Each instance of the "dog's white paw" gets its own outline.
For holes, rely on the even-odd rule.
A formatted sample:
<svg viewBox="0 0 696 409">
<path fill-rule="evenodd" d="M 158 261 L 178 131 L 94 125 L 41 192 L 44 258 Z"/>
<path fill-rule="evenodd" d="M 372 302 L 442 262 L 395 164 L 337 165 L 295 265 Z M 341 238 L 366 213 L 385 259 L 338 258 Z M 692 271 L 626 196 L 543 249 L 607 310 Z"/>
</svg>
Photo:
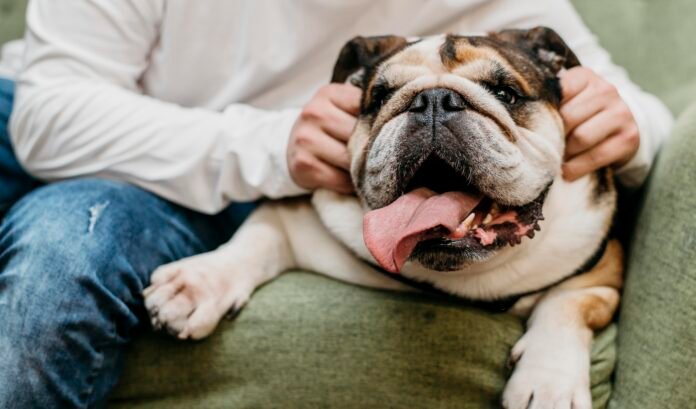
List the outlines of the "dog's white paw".
<svg viewBox="0 0 696 409">
<path fill-rule="evenodd" d="M 150 315 L 152 324 L 155 329 L 164 329 L 181 339 L 201 339 L 212 333 L 220 320 L 227 314 L 236 315 L 246 303 L 255 287 L 249 278 L 236 273 L 240 269 L 214 252 L 188 258 L 159 267 L 152 275 L 150 286 L 143 291 L 145 298 L 145 305 Z"/>
<path fill-rule="evenodd" d="M 510 359 L 512 363 L 516 362 L 514 371 L 504 390 L 502 402 L 505 409 L 591 409 L 592 405 L 589 381 L 589 356 L 588 347 L 576 336 L 564 336 L 554 333 L 532 331 L 524 335 L 512 349 Z"/>
</svg>

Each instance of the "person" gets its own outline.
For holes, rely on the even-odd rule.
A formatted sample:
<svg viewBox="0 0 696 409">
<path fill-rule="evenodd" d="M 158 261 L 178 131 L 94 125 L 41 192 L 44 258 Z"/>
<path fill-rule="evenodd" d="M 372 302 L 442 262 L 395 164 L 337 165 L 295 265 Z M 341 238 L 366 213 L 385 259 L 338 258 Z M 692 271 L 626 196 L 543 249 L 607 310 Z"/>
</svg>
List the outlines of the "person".
<svg viewBox="0 0 696 409">
<path fill-rule="evenodd" d="M 384 33 L 421 36 L 446 32 L 476 32 L 544 25 L 558 30 L 585 65 L 560 73 L 563 95 L 561 113 L 568 133 L 564 177 L 571 181 L 602 166 L 613 166 L 621 184 L 638 187 L 644 180 L 659 146 L 669 133 L 673 118 L 660 102 L 634 85 L 587 29 L 568 0 L 515 1 L 375 0 L 291 2 L 256 0 L 252 2 L 140 0 L 64 2 L 33 0 L 28 6 L 24 56 L 14 95 L 12 82 L 1 81 L 0 106 L 0 212 L 7 211 L 0 227 L 0 384 L 0 408 L 100 407 L 119 378 L 127 344 L 149 323 L 140 291 L 148 285 L 149 275 L 158 265 L 212 249 L 226 241 L 253 206 L 239 203 L 304 194 L 320 187 L 351 193 L 346 145 L 359 108 L 360 90 L 349 85 L 326 83 L 339 48 L 352 36 Z"/>
</svg>

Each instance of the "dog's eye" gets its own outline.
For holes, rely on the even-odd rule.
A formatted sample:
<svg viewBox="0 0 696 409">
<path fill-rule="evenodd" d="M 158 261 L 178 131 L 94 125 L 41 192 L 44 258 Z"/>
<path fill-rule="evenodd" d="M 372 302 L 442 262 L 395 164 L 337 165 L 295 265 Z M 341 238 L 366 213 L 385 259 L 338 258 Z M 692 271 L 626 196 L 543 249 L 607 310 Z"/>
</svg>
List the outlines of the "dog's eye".
<svg viewBox="0 0 696 409">
<path fill-rule="evenodd" d="M 519 99 L 519 94 L 515 90 L 510 87 L 505 86 L 503 87 L 493 87 L 492 91 L 495 97 L 502 102 L 510 105 L 514 105 Z"/>
<path fill-rule="evenodd" d="M 394 92 L 394 90 L 384 84 L 378 84 L 373 87 L 371 95 L 371 106 L 377 109 L 381 107 L 391 96 Z"/>
</svg>

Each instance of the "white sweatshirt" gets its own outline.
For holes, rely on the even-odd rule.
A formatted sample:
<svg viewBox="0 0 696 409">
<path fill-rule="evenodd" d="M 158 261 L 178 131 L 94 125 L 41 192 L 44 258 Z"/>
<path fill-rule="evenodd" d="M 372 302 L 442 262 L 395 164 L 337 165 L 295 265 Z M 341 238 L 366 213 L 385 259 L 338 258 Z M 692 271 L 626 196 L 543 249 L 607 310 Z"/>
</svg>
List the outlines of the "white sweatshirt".
<svg viewBox="0 0 696 409">
<path fill-rule="evenodd" d="M 286 144 L 299 109 L 328 78 L 341 46 L 354 35 L 392 34 L 421 36 L 447 32 L 465 33 L 546 25 L 558 30 L 584 63 L 616 85 L 636 118 L 641 136 L 640 152 L 618 173 L 625 185 L 638 185 L 644 180 L 659 145 L 668 136 L 672 121 L 669 111 L 655 98 L 641 91 L 600 47 L 567 0 L 92 0 L 31 0 L 28 11 L 26 47 L 10 131 L 18 158 L 31 174 L 48 181 L 84 176 L 97 176 L 130 182 L 189 208 L 211 214 L 222 209 L 231 201 L 246 201 L 264 196 L 276 198 L 305 192 L 291 181 L 286 162 Z"/>
</svg>

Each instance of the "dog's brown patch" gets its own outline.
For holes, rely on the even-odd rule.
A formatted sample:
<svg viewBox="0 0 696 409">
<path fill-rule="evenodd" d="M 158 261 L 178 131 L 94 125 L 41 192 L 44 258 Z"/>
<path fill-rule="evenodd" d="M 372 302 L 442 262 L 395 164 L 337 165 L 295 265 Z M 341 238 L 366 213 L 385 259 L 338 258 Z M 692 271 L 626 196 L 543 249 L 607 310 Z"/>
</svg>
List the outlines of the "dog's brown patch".
<svg viewBox="0 0 696 409">
<path fill-rule="evenodd" d="M 584 322 L 590 329 L 595 330 L 603 328 L 610 323 L 616 309 L 618 302 L 618 293 L 617 292 L 615 297 L 604 298 L 598 295 L 590 294 L 586 295 L 582 298 L 578 307 Z"/>
<path fill-rule="evenodd" d="M 440 58 L 444 67 L 450 72 L 454 72 L 463 65 L 471 63 L 475 61 L 482 61 L 487 63 L 488 69 L 481 78 L 473 78 L 480 81 L 488 81 L 497 82 L 501 80 L 495 76 L 500 72 L 504 72 L 505 76 L 510 76 L 514 81 L 514 85 L 520 89 L 526 94 L 533 94 L 533 91 L 523 73 L 518 71 L 516 67 L 508 61 L 506 56 L 498 52 L 499 48 L 491 43 L 483 43 L 479 41 L 479 37 L 465 37 L 448 34 L 440 50 Z"/>
<path fill-rule="evenodd" d="M 560 284 L 557 288 L 562 290 L 569 289 L 578 289 L 602 286 L 618 289 L 622 288 L 623 282 L 624 256 L 621 244 L 618 240 L 613 239 L 609 241 L 603 254 L 596 266 L 586 273 L 571 278 Z"/>
</svg>

